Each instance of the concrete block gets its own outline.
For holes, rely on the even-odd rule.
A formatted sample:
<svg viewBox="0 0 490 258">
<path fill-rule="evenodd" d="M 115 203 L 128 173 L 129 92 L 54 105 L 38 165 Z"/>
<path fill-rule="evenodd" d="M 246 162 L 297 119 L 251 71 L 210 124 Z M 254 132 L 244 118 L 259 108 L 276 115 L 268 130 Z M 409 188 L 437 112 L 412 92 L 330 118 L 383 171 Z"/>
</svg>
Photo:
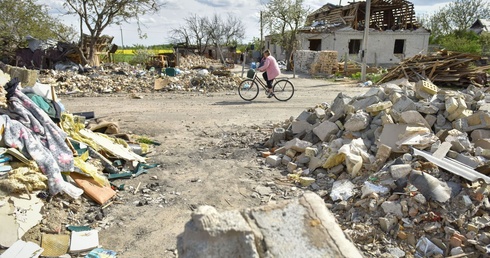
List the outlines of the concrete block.
<svg viewBox="0 0 490 258">
<path fill-rule="evenodd" d="M 338 164 L 340 165 L 337 165 L 328 169 L 328 173 L 332 173 L 333 174 L 338 175 L 344 171 L 345 170 L 345 166 L 342 164 Z"/>
<path fill-rule="evenodd" d="M 437 120 L 437 117 L 433 115 L 427 115 L 426 114 L 425 119 L 427 123 L 430 127 L 431 129 L 436 122 Z"/>
<path fill-rule="evenodd" d="M 269 165 L 273 167 L 279 166 L 281 164 L 282 158 L 276 155 L 269 155 L 266 159 L 266 163 Z"/>
<path fill-rule="evenodd" d="M 436 114 L 439 110 L 440 109 L 430 103 L 424 102 L 418 102 L 417 104 L 416 102 L 417 111 L 424 114 Z"/>
<path fill-rule="evenodd" d="M 438 126 L 442 126 L 447 123 L 446 117 L 444 115 L 440 114 L 437 115 L 436 125 Z"/>
<path fill-rule="evenodd" d="M 490 139 L 478 139 L 480 140 L 473 141 L 474 146 L 475 148 L 478 147 L 485 149 L 490 149 Z"/>
<path fill-rule="evenodd" d="M 367 112 L 373 113 L 385 110 L 392 107 L 393 105 L 393 104 L 390 100 L 382 102 L 373 104 L 365 108 Z"/>
<path fill-rule="evenodd" d="M 392 93 L 389 97 L 389 100 L 393 103 L 395 103 L 401 98 L 402 94 L 397 92 Z"/>
<path fill-rule="evenodd" d="M 480 129 L 478 129 L 471 132 L 471 141 L 476 141 L 481 139 L 490 138 L 490 130 Z"/>
<path fill-rule="evenodd" d="M 292 159 L 296 156 L 297 152 L 296 150 L 292 149 L 288 149 L 285 154 L 285 156 L 287 156 L 291 158 Z"/>
<path fill-rule="evenodd" d="M 439 145 L 437 149 L 432 155 L 433 156 L 440 159 L 444 158 L 450 149 L 451 149 L 452 145 L 451 143 L 447 142 L 443 142 L 443 143 Z"/>
<path fill-rule="evenodd" d="M 177 244 L 178 256 L 182 258 L 201 257 L 248 257 L 252 258 L 267 257 L 341 257 L 359 258 L 363 257 L 356 247 L 344 233 L 337 223 L 334 215 L 327 209 L 323 200 L 316 193 L 305 193 L 302 197 L 296 198 L 290 201 L 268 206 L 263 206 L 237 211 L 228 211 L 219 213 L 211 206 L 201 206 L 193 213 L 190 221 L 186 224 L 184 232 L 179 235 Z"/>
<path fill-rule="evenodd" d="M 475 157 L 466 155 L 459 153 L 455 159 L 460 162 L 474 169 L 480 165 L 480 161 Z"/>
<path fill-rule="evenodd" d="M 364 110 L 369 106 L 376 103 L 379 103 L 380 101 L 379 97 L 375 96 L 371 96 L 369 97 L 356 100 L 352 103 L 352 107 L 353 106 L 355 111 L 360 110 Z"/>
<path fill-rule="evenodd" d="M 381 115 L 382 125 L 389 124 L 394 124 L 394 121 L 390 114 L 389 114 L 382 112 Z"/>
<path fill-rule="evenodd" d="M 409 164 L 397 164 L 399 165 L 394 165 L 390 166 L 390 173 L 392 177 L 396 180 L 401 178 L 405 178 L 408 174 L 409 175 L 412 169 L 411 165 Z"/>
<path fill-rule="evenodd" d="M 309 163 L 310 159 L 310 157 L 307 157 L 304 152 L 302 153 L 298 156 L 295 159 L 296 163 L 301 164 L 305 164 Z"/>
<path fill-rule="evenodd" d="M 310 112 L 306 111 L 304 111 L 294 120 L 299 121 L 306 121 L 312 116 L 314 116 L 314 114 Z"/>
<path fill-rule="evenodd" d="M 280 154 L 284 155 L 286 153 L 287 149 L 283 146 L 280 147 L 274 150 L 274 154 Z"/>
<path fill-rule="evenodd" d="M 386 94 L 383 88 L 379 87 L 372 87 L 365 93 L 361 96 L 366 97 L 377 96 L 380 100 L 384 100 L 386 98 Z"/>
<path fill-rule="evenodd" d="M 305 131 L 307 132 L 312 130 L 313 129 L 313 125 L 308 122 L 304 120 L 300 120 L 302 121 L 293 121 L 291 124 L 291 129 L 294 135 Z"/>
<path fill-rule="evenodd" d="M 9 74 L 11 79 L 12 78 L 17 78 L 20 80 L 22 88 L 23 87 L 30 87 L 34 86 L 38 78 L 39 72 L 38 70 L 31 70 L 23 68 L 8 65 L 6 66 L 6 70 L 5 72 Z"/>
<path fill-rule="evenodd" d="M 392 109 L 399 112 L 402 112 L 410 110 L 416 110 L 416 106 L 414 102 L 406 96 L 404 95 L 403 95 L 395 102 L 394 103 Z"/>
<path fill-rule="evenodd" d="M 371 121 L 371 117 L 366 113 L 361 110 L 352 115 L 345 123 L 344 126 L 347 131 L 355 132 L 363 130 L 369 125 Z"/>
<path fill-rule="evenodd" d="M 315 144 L 319 142 L 320 142 L 320 140 L 312 130 L 310 130 L 310 131 L 306 133 L 302 139 L 304 141 L 311 142 L 309 143 Z"/>
<path fill-rule="evenodd" d="M 287 148 L 285 149 L 291 149 L 295 150 L 299 152 L 304 152 L 306 147 L 308 147 L 312 146 L 312 143 L 298 139 L 299 138 L 295 138 L 291 140 L 285 143 L 287 144 L 283 145 Z"/>
<path fill-rule="evenodd" d="M 288 156 L 284 155 L 282 158 L 281 162 L 283 166 L 284 165 L 287 166 L 289 162 L 290 163 L 292 160 L 292 158 Z"/>
<path fill-rule="evenodd" d="M 342 93 L 339 93 L 335 99 L 330 109 L 333 113 L 333 116 L 328 120 L 331 121 L 336 121 L 344 115 L 345 115 L 345 111 L 346 105 L 348 105 L 352 99 L 348 96 Z"/>
<path fill-rule="evenodd" d="M 487 158 L 490 158 L 490 149 L 484 149 L 480 147 L 476 147 L 475 150 L 475 155 L 480 156 Z"/>
<path fill-rule="evenodd" d="M 314 111 L 317 118 L 321 119 L 325 118 L 326 114 L 325 109 L 318 107 L 317 109 L 316 107 Z"/>
<path fill-rule="evenodd" d="M 387 124 L 383 126 L 383 129 L 381 135 L 380 134 L 378 146 L 381 144 L 388 145 L 386 146 L 390 147 L 393 152 L 402 152 L 396 143 L 398 140 L 399 142 L 399 135 L 404 133 L 407 129 L 407 125 L 405 124 Z"/>
<path fill-rule="evenodd" d="M 326 141 L 330 136 L 335 134 L 339 131 L 339 127 L 334 123 L 329 121 L 325 121 L 313 129 L 313 132 L 318 136 L 321 141 Z"/>
<path fill-rule="evenodd" d="M 289 162 L 287 165 L 287 170 L 290 174 L 291 173 L 295 170 L 296 170 L 298 166 L 297 164 L 293 162 Z"/>
<path fill-rule="evenodd" d="M 446 111 L 449 113 L 452 113 L 457 110 L 458 106 L 458 102 L 457 102 L 456 98 L 452 97 L 448 97 L 445 102 Z"/>
<path fill-rule="evenodd" d="M 415 86 L 416 90 L 420 90 L 430 94 L 433 95 L 437 93 L 439 91 L 438 87 L 429 81 L 425 80 L 421 80 L 417 82 Z"/>
<path fill-rule="evenodd" d="M 429 128 L 431 127 L 420 113 L 414 110 L 411 110 L 407 111 L 401 112 L 400 123 L 411 124 L 421 125 L 426 127 Z"/>
<path fill-rule="evenodd" d="M 319 150 L 315 147 L 307 147 L 305 150 L 305 154 L 306 156 L 312 158 L 310 157 L 315 157 L 317 155 L 318 151 Z"/>
</svg>

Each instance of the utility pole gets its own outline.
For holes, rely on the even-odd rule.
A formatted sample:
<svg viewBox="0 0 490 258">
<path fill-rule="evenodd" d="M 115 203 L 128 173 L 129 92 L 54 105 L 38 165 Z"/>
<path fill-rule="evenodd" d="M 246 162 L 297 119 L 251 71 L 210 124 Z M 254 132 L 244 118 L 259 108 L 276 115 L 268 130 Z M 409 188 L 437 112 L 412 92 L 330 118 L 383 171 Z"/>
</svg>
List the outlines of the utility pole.
<svg viewBox="0 0 490 258">
<path fill-rule="evenodd" d="M 263 43 L 263 13 L 264 12 L 260 11 L 260 39 L 261 47 L 264 48 Z M 259 50 L 261 51 L 264 49 Z"/>
<path fill-rule="evenodd" d="M 363 83 L 366 79 L 366 66 L 367 52 L 368 40 L 368 36 L 370 21 L 370 14 L 371 0 L 366 0 L 365 21 L 365 26 L 364 30 L 363 43 L 361 55 L 362 64 L 361 69 L 361 79 Z"/>
<path fill-rule="evenodd" d="M 122 27 L 120 26 L 121 40 L 121 44 L 122 44 L 121 48 L 124 50 L 123 36 Z"/>
</svg>

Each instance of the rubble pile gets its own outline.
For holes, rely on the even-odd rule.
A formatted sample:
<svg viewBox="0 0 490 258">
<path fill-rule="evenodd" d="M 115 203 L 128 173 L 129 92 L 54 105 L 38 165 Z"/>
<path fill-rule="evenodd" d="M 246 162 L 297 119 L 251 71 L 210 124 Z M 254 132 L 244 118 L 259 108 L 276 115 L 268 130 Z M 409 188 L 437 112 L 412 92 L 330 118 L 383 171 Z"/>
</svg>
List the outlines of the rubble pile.
<svg viewBox="0 0 490 258">
<path fill-rule="evenodd" d="M 264 145 L 267 149 L 262 150 L 263 161 L 270 166 L 283 168 L 286 172 L 280 182 L 292 182 L 303 189 L 316 191 L 327 203 L 343 229 L 353 240 L 366 257 L 414 257 L 450 256 L 481 257 L 490 255 L 490 180 L 489 173 L 490 143 L 490 113 L 484 110 L 486 93 L 474 85 L 460 91 L 440 89 L 428 81 L 413 83 L 403 79 L 373 87 L 365 94 L 353 97 L 340 93 L 331 104 L 323 103 L 306 110 L 297 117 L 293 117 L 275 129 Z"/>
<path fill-rule="evenodd" d="M 439 86 L 465 86 L 471 84 L 483 87 L 487 82 L 487 78 L 486 71 L 490 69 L 490 65 L 482 66 L 475 66 L 474 64 L 483 58 L 478 55 L 474 55 L 443 50 L 431 55 L 425 55 L 419 54 L 405 60 L 398 65 L 390 69 L 386 75 L 379 81 L 381 83 L 403 78 L 415 81 L 422 79 L 427 79 Z"/>
<path fill-rule="evenodd" d="M 182 69 L 190 69 L 203 68 L 207 68 L 210 66 L 214 66 L 218 67 L 222 65 L 221 64 L 218 60 L 207 58 L 205 56 L 193 55 L 187 55 L 184 57 L 179 59 L 179 67 Z"/>
<path fill-rule="evenodd" d="M 39 79 L 41 83 L 54 86 L 57 92 L 63 94 L 89 94 L 112 93 L 150 93 L 156 90 L 179 91 L 198 91 L 215 92 L 234 89 L 241 81 L 240 77 L 228 71 L 224 72 L 209 66 L 208 59 L 200 58 L 191 56 L 190 61 L 184 61 L 188 58 L 182 58 L 185 67 L 195 67 L 201 65 L 212 69 L 203 68 L 199 69 L 188 69 L 181 71 L 175 76 L 166 75 L 164 71 L 159 72 L 155 69 L 146 70 L 138 66 L 133 66 L 125 63 L 117 64 L 111 64 L 109 63 L 93 69 L 88 69 L 84 72 L 80 74 L 79 69 L 51 70 L 43 70 L 40 72 Z M 164 79 L 166 83 L 161 87 L 155 87 L 155 81 L 159 79 Z"/>
<path fill-rule="evenodd" d="M 0 69 L 1 95 L 9 101 L 2 101 L 0 120 L 2 128 L 2 142 L 0 149 L 0 217 L 2 224 L 0 232 L 0 248 L 5 250 L 0 257 L 58 257 L 69 253 L 90 252 L 90 257 L 110 253 L 115 258 L 115 252 L 98 248 L 98 231 L 110 223 L 110 219 L 103 209 L 115 202 L 124 200 L 125 194 L 116 196 L 116 190 L 124 190 L 124 185 L 116 186 L 114 180 L 137 177 L 159 164 L 148 164 L 147 154 L 151 152 L 152 146 L 160 144 L 145 137 L 121 133 L 117 123 L 100 119 L 89 120 L 86 116 L 61 112 L 59 104 L 50 94 L 38 95 L 29 87 L 20 88 L 20 81 L 16 78 L 12 79 Z M 83 193 L 88 199 L 79 198 Z"/>
</svg>

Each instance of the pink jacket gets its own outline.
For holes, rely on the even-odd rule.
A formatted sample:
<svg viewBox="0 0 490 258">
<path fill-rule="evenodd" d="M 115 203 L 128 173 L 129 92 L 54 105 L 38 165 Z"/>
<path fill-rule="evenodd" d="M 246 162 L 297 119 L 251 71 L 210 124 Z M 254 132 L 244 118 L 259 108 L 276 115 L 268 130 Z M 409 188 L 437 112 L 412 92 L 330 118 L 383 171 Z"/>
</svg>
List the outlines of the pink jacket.
<svg viewBox="0 0 490 258">
<path fill-rule="evenodd" d="M 267 76 L 269 80 L 275 79 L 280 73 L 280 70 L 278 64 L 276 60 L 273 56 L 269 56 L 265 59 L 264 64 L 264 65 L 258 68 L 259 71 L 264 72 L 264 71 L 267 72 Z"/>
</svg>

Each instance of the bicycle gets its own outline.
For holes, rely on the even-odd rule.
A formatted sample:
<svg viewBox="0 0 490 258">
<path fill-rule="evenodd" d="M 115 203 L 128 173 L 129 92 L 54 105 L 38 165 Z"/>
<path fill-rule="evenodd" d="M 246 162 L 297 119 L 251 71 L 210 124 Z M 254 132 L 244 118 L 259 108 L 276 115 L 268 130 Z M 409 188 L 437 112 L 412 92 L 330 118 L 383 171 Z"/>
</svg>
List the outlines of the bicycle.
<svg viewBox="0 0 490 258">
<path fill-rule="evenodd" d="M 246 79 L 239 84 L 238 92 L 241 98 L 246 101 L 252 101 L 258 96 L 259 92 L 259 84 L 265 90 L 267 95 L 267 84 L 258 78 L 257 74 L 255 71 L 251 79 L 248 75 L 246 76 L 250 79 Z M 282 101 L 286 101 L 292 98 L 294 94 L 294 87 L 292 83 L 287 78 L 283 78 L 276 81 L 273 85 L 273 95 L 277 100 Z"/>
</svg>

